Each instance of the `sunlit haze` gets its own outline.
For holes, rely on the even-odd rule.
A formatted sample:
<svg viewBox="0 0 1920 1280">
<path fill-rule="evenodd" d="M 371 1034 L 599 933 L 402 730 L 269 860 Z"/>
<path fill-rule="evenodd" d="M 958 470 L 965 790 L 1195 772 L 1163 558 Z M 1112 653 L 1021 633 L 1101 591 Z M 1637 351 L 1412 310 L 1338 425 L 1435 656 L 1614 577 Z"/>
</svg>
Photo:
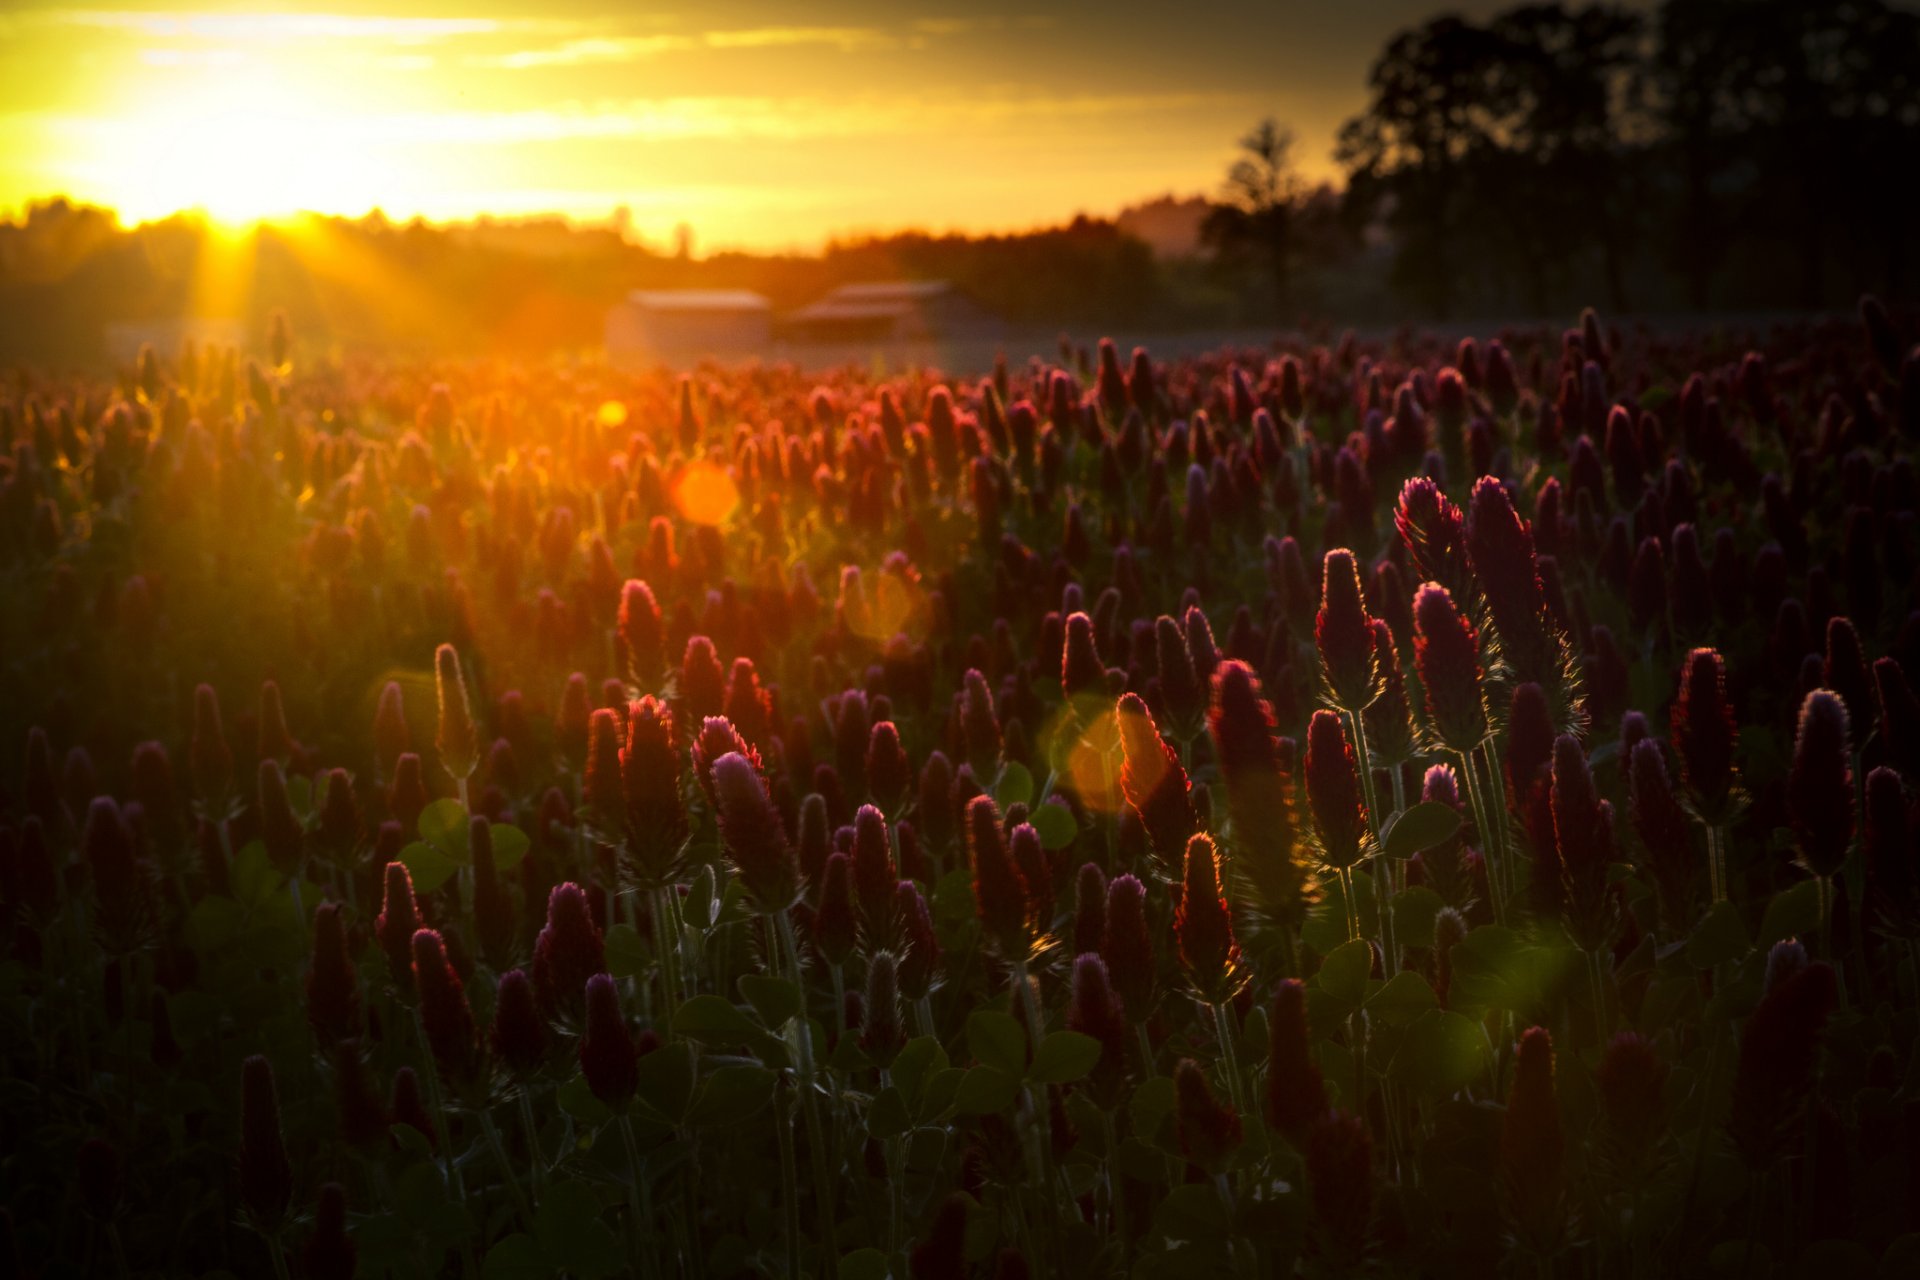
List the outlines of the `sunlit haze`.
<svg viewBox="0 0 1920 1280">
<path fill-rule="evenodd" d="M 195 207 L 230 222 L 303 210 L 443 219 L 552 213 L 599 221 L 626 207 L 636 236 L 662 244 L 685 222 L 701 247 L 813 248 L 831 236 L 913 227 L 974 232 L 1032 227 L 1170 192 L 1211 192 L 1242 131 L 1266 114 L 1286 119 L 1299 134 L 1298 162 L 1310 177 L 1329 172 L 1333 131 L 1364 99 L 1366 65 L 1385 37 L 1424 8 L 1414 3 L 1351 5 L 1245 0 L 1203 6 L 880 3 L 850 0 L 804 7 L 745 0 L 671 8 L 621 8 L 570 0 L 510 7 L 483 0 L 374 3 L 298 11 L 56 6 L 14 8 L 0 19 L 0 210 L 58 193 L 111 207 L 132 222 Z"/>
</svg>

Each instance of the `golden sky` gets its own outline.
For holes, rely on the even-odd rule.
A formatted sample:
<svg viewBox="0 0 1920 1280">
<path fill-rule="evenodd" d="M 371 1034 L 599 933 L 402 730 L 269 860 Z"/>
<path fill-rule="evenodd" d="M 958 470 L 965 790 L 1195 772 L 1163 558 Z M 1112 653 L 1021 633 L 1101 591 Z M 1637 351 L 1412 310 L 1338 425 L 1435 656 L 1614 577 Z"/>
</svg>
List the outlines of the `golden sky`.
<svg viewBox="0 0 1920 1280">
<path fill-rule="evenodd" d="M 1337 123 L 1363 104 L 1367 62 L 1396 27 L 1425 15 L 1423 3 L 1238 0 L 1029 3 L 831 0 L 806 6 L 742 0 L 646 6 L 568 0 L 507 6 L 492 0 L 339 0 L 309 9 L 8 3 L 0 13 L 0 211 L 57 193 L 112 206 L 131 222 L 194 206 L 233 221 L 300 210 L 445 219 L 552 212 L 598 220 L 625 205 L 641 238 L 664 244 L 678 222 L 692 224 L 700 247 L 813 248 L 830 236 L 911 226 L 974 231 L 1026 228 L 1159 195 L 1213 191 L 1244 129 L 1269 113 L 1297 128 L 1303 169 L 1324 175 Z"/>
</svg>

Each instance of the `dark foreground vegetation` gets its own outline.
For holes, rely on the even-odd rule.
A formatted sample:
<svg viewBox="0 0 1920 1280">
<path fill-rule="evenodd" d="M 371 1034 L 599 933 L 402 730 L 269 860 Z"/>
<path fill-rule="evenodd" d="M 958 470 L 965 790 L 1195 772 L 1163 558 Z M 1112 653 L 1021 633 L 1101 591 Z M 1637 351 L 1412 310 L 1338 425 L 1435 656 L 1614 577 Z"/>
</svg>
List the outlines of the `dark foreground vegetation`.
<svg viewBox="0 0 1920 1280">
<path fill-rule="evenodd" d="M 189 350 L 96 382 L 12 373 L 0 398 L 0 1271 L 7 1275 L 785 1276 L 1760 1275 L 1911 1275 L 1920 1265 L 1918 786 L 1920 357 L 1914 320 L 1866 301 L 1858 318 L 1733 341 L 1581 326 L 1477 341 L 1237 352 L 1165 365 L 1102 345 L 1088 378 L 1038 359 L 977 377 L 805 378 L 786 368 L 631 378 L 577 365 L 312 361 L 277 328 L 257 354 Z"/>
</svg>

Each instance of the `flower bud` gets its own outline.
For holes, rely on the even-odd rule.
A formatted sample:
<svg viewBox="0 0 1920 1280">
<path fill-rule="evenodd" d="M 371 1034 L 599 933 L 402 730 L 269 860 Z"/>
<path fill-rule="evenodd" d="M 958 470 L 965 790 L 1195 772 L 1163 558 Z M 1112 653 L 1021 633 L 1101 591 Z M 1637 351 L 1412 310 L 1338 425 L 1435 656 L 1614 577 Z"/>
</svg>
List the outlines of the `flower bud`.
<svg viewBox="0 0 1920 1280">
<path fill-rule="evenodd" d="M 1305 1143 L 1305 1164 L 1319 1240 L 1326 1257 L 1346 1266 L 1359 1266 L 1367 1256 L 1373 1205 L 1373 1177 L 1370 1140 L 1364 1122 L 1345 1111 L 1332 1111 L 1310 1128 Z"/>
<path fill-rule="evenodd" d="M 399 862 L 389 862 L 385 868 L 383 908 L 376 918 L 374 933 L 387 957 L 391 980 L 404 995 L 413 992 L 412 960 L 412 936 L 422 925 L 408 867 Z"/>
<path fill-rule="evenodd" d="M 1486 738 L 1489 728 L 1483 697 L 1478 637 L 1473 625 L 1456 609 L 1453 597 L 1437 583 L 1429 582 L 1417 591 L 1414 604 L 1415 664 L 1422 683 L 1426 715 L 1432 731 L 1448 749 L 1461 753 L 1470 752 Z"/>
<path fill-rule="evenodd" d="M 1402 487 L 1394 522 L 1419 580 L 1437 582 L 1455 595 L 1467 589 L 1473 580 L 1467 557 L 1463 514 L 1432 479 L 1417 476 Z"/>
<path fill-rule="evenodd" d="M 1121 874 L 1109 883 L 1105 925 L 1100 952 L 1127 1017 L 1134 1022 L 1144 1021 L 1152 1011 L 1156 970 L 1156 952 L 1146 919 L 1144 886 L 1133 875 Z"/>
<path fill-rule="evenodd" d="M 1804 1131 L 1805 1109 L 1813 1092 L 1826 1024 L 1838 998 L 1835 972 L 1825 963 L 1815 962 L 1771 984 L 1742 1031 L 1727 1128 L 1736 1150 L 1752 1170 L 1769 1169 L 1777 1158 L 1796 1145 Z"/>
<path fill-rule="evenodd" d="M 1071 997 L 1066 1016 L 1068 1029 L 1090 1037 L 1100 1044 L 1101 1055 L 1093 1074 L 1096 1091 L 1110 1094 L 1122 1079 L 1126 1045 L 1126 1021 L 1119 997 L 1113 990 L 1106 964 L 1097 953 L 1088 952 L 1077 955 L 1073 963 Z"/>
<path fill-rule="evenodd" d="M 312 1280 L 352 1280 L 357 1268 L 357 1247 L 347 1231 L 345 1191 L 338 1182 L 330 1182 L 322 1186 L 315 1215 L 314 1230 L 305 1248 L 306 1275 Z"/>
<path fill-rule="evenodd" d="M 1128 693 L 1119 700 L 1115 718 L 1123 754 L 1120 789 L 1147 831 L 1156 855 L 1170 868 L 1177 868 L 1188 838 L 1199 828 L 1190 800 L 1188 777 L 1176 751 L 1162 739 L 1151 712 L 1137 695 Z"/>
<path fill-rule="evenodd" d="M 270 1234 L 284 1221 L 291 1202 L 293 1173 L 284 1142 L 273 1067 L 263 1055 L 252 1055 L 243 1062 L 241 1082 L 241 1134 L 237 1168 L 241 1201 L 255 1225 Z"/>
<path fill-rule="evenodd" d="M 895 917 L 901 922 L 901 935 L 906 947 L 897 967 L 901 996 L 908 1001 L 919 1001 L 930 991 L 939 961 L 940 950 L 927 903 L 913 881 L 901 881 L 896 887 Z"/>
<path fill-rule="evenodd" d="M 412 957 L 419 1012 L 429 1048 L 443 1078 L 458 1086 L 470 1080 L 478 1064 L 477 1031 L 461 978 L 448 959 L 445 945 L 438 931 L 422 927 L 412 937 Z"/>
<path fill-rule="evenodd" d="M 883 950 L 874 953 L 869 960 L 859 1044 L 869 1058 L 883 1069 L 890 1066 L 905 1038 L 900 1016 L 896 959 L 891 952 Z"/>
<path fill-rule="evenodd" d="M 1786 792 L 1787 805 L 1799 846 L 1798 864 L 1815 876 L 1836 876 L 1844 863 L 1854 829 L 1854 803 L 1847 708 L 1838 695 L 1829 690 L 1817 689 L 1807 694 L 1802 704 Z"/>
<path fill-rule="evenodd" d="M 715 759 L 712 769 L 718 821 L 722 841 L 741 879 L 763 912 L 785 911 L 799 894 L 798 864 L 778 812 L 754 763 L 735 751 Z"/>
<path fill-rule="evenodd" d="M 1212 1173 L 1220 1173 L 1242 1141 L 1242 1121 L 1233 1109 L 1217 1100 L 1203 1070 L 1191 1059 L 1181 1059 L 1175 1070 L 1175 1129 L 1181 1148 L 1191 1162 Z"/>
<path fill-rule="evenodd" d="M 1319 834 L 1323 861 L 1332 868 L 1350 867 L 1361 860 L 1366 833 L 1366 815 L 1353 754 L 1338 714 L 1322 709 L 1315 712 L 1309 723 L 1304 770 L 1309 807 Z"/>
<path fill-rule="evenodd" d="M 1029 945 L 1027 886 L 1009 848 L 1002 827 L 999 811 L 989 796 L 977 796 L 968 803 L 966 813 L 967 843 L 977 910 L 985 932 L 1008 958 L 1025 959 Z"/>
<path fill-rule="evenodd" d="M 438 721 L 435 744 L 443 767 L 457 781 L 463 781 L 472 774 L 479 761 L 479 743 L 459 657 L 451 644 L 442 644 L 436 649 L 435 664 Z"/>
<path fill-rule="evenodd" d="M 618 988 L 610 974 L 596 972 L 585 984 L 585 1027 L 579 1043 L 579 1059 L 583 1075 L 594 1096 L 604 1105 L 616 1112 L 623 1111 L 637 1090 L 638 1052 L 619 1005 Z"/>
<path fill-rule="evenodd" d="M 1670 1072 L 1650 1041 L 1636 1032 L 1619 1032 L 1608 1044 L 1595 1074 L 1605 1142 L 1629 1170 L 1639 1167 L 1659 1141 L 1666 1125 L 1665 1087 Z"/>
<path fill-rule="evenodd" d="M 1501 1129 L 1499 1150 L 1502 1185 L 1515 1230 L 1539 1244 L 1547 1247 L 1556 1241 L 1565 1219 L 1565 1136 L 1555 1092 L 1553 1044 L 1548 1031 L 1536 1025 L 1522 1035 L 1514 1062 L 1513 1080 Z"/>
<path fill-rule="evenodd" d="M 1632 823 L 1646 854 L 1646 868 L 1658 891 L 1662 913 L 1669 928 L 1682 933 L 1692 921 L 1690 898 L 1695 862 L 1692 845 L 1692 827 L 1669 785 L 1665 755 L 1656 741 L 1644 739 L 1634 745 L 1629 758 L 1629 810 Z"/>
<path fill-rule="evenodd" d="M 339 1041 L 357 1036 L 360 1029 L 360 999 L 355 966 L 348 951 L 339 904 L 324 901 L 316 909 L 313 921 L 312 961 L 306 984 L 308 1021 L 321 1048 L 329 1048 Z"/>
<path fill-rule="evenodd" d="M 1679 759 L 1681 776 L 1700 815 L 1710 825 L 1720 825 L 1730 817 L 1732 794 L 1735 781 L 1734 754 L 1736 731 L 1733 711 L 1726 697 L 1724 665 L 1720 655 L 1710 648 L 1697 648 L 1688 655 L 1671 715 L 1671 736 Z"/>
<path fill-rule="evenodd" d="M 1306 989 L 1298 979 L 1288 978 L 1280 981 L 1269 1021 L 1269 1067 L 1267 1079 L 1267 1109 L 1272 1124 L 1297 1150 L 1305 1147 L 1311 1129 L 1328 1115 L 1328 1102 L 1320 1069 L 1314 1059 L 1307 1018 Z"/>
<path fill-rule="evenodd" d="M 217 695 L 210 685 L 202 684 L 195 689 L 193 731 L 189 751 L 190 771 L 195 793 L 208 817 L 217 819 L 224 816 L 222 811 L 233 786 L 233 757 L 226 738 Z"/>
<path fill-rule="evenodd" d="M 1210 837 L 1198 832 L 1188 841 L 1184 858 L 1183 892 L 1175 916 L 1175 936 L 1179 957 L 1198 998 L 1209 1004 L 1218 1004 L 1231 995 L 1238 958 L 1228 905 L 1220 890 L 1216 850 Z"/>
<path fill-rule="evenodd" d="M 1088 861 L 1080 867 L 1075 880 L 1075 906 L 1071 943 L 1075 955 L 1098 951 L 1105 929 L 1105 915 L 1108 887 L 1106 878 L 1097 864 Z"/>
<path fill-rule="evenodd" d="M 563 1014 L 578 1017 L 587 979 L 606 970 L 603 935 L 581 887 L 571 881 L 555 886 L 549 895 L 547 919 L 536 938 L 531 977 L 542 1011 L 550 1018 Z"/>
<path fill-rule="evenodd" d="M 629 579 L 623 584 L 618 613 L 617 629 L 626 658 L 627 672 L 634 683 L 644 686 L 652 684 L 665 665 L 665 639 L 660 610 L 649 584 L 637 579 Z"/>
<path fill-rule="evenodd" d="M 1577 738 L 1563 734 L 1555 741 L 1550 798 L 1556 847 L 1559 856 L 1564 918 L 1574 942 L 1589 953 L 1598 953 L 1610 939 L 1614 922 L 1608 875 L 1613 858 L 1611 805 L 1600 798 L 1586 758 Z"/>
<path fill-rule="evenodd" d="M 1323 676 L 1335 707 L 1355 713 L 1372 704 L 1381 689 L 1370 620 L 1361 589 L 1358 565 L 1351 550 L 1340 548 L 1328 551 L 1324 560 L 1322 603 L 1315 620 L 1315 640 L 1320 656 Z"/>
<path fill-rule="evenodd" d="M 498 985 L 492 1022 L 489 1033 L 489 1042 L 494 1058 L 514 1076 L 524 1078 L 536 1071 L 545 1058 L 548 1046 L 548 1034 L 545 1022 L 539 1013 L 532 983 L 524 971 L 514 968 L 501 975 Z"/>
</svg>

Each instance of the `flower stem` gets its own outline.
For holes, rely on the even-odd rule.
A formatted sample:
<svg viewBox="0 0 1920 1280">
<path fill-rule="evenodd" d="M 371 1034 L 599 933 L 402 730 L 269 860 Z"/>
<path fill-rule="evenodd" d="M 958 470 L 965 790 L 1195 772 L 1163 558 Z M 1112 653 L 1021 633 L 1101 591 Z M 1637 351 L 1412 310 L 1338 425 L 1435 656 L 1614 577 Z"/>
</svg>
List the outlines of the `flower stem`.
<svg viewBox="0 0 1920 1280">
<path fill-rule="evenodd" d="M 680 941 L 675 905 L 670 899 L 678 893 L 673 885 L 668 885 L 652 890 L 652 923 L 663 996 L 664 1024 L 671 1027 L 682 992 L 679 961 Z"/>
<path fill-rule="evenodd" d="M 497 1128 L 488 1109 L 482 1108 L 477 1111 L 483 1133 L 506 1180 L 513 1200 L 522 1222 L 531 1231 L 534 1225 L 534 1215 L 532 1206 L 514 1171 Z"/>
<path fill-rule="evenodd" d="M 787 1280 L 799 1280 L 801 1274 L 800 1253 L 800 1224 L 797 1167 L 792 1126 L 796 1118 L 790 1103 L 783 1100 L 776 1125 L 780 1157 Z"/>
<path fill-rule="evenodd" d="M 1476 756 L 1469 752 L 1459 752 L 1458 756 L 1468 787 L 1470 805 L 1487 859 L 1487 879 L 1493 912 L 1497 923 L 1504 926 L 1506 922 L 1506 905 L 1501 882 L 1501 867 L 1494 855 L 1494 824 L 1497 820 L 1488 810 L 1487 799 L 1481 784 Z"/>
<path fill-rule="evenodd" d="M 436 1133 L 444 1164 L 446 1184 L 458 1200 L 465 1201 L 465 1193 L 462 1175 L 454 1158 L 438 1072 L 419 1010 L 416 1005 L 411 1011 L 415 1030 Z"/>
<path fill-rule="evenodd" d="M 523 1086 L 519 1091 L 518 1106 L 529 1154 L 530 1170 L 530 1182 L 535 1198 L 539 1196 L 543 1179 L 543 1168 L 544 1160 L 538 1136 L 538 1128 L 527 1089 Z"/>
<path fill-rule="evenodd" d="M 624 1113 L 617 1119 L 629 1166 L 627 1188 L 629 1214 L 630 1248 L 637 1256 L 640 1271 L 643 1276 L 652 1277 L 656 1272 L 654 1253 L 648 1242 L 652 1226 L 652 1215 L 647 1204 L 648 1194 L 644 1187 L 644 1173 L 630 1116 Z"/>
</svg>

